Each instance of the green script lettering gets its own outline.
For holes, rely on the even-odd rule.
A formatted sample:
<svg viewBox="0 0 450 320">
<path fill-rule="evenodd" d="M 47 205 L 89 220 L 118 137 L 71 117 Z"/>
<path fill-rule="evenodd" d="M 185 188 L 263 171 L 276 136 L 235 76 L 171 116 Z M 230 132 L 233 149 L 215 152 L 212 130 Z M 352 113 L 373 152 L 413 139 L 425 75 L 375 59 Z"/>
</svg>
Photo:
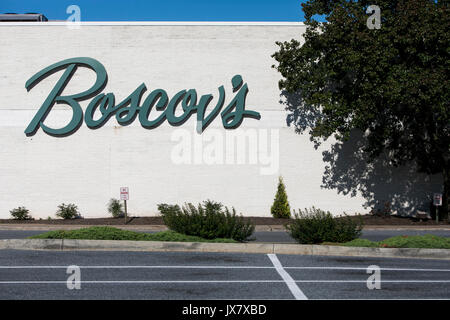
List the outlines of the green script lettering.
<svg viewBox="0 0 450 320">
<path fill-rule="evenodd" d="M 83 110 L 78 102 L 93 98 L 89 103 L 84 114 L 84 120 L 87 126 L 92 129 L 101 128 L 114 114 L 119 125 L 125 126 L 133 122 L 139 115 L 139 122 L 143 128 L 152 129 L 157 127 L 167 120 L 170 125 L 175 126 L 181 125 L 187 121 L 193 113 L 197 113 L 197 132 L 200 133 L 204 131 L 220 112 L 224 104 L 225 98 L 225 90 L 223 86 L 218 87 L 219 95 L 215 106 L 206 116 L 206 110 L 213 98 L 211 94 L 202 95 L 197 103 L 197 93 L 195 89 L 181 90 L 170 99 L 166 91 L 162 89 L 156 89 L 150 92 L 141 104 L 142 97 L 147 90 L 147 86 L 143 83 L 121 102 L 116 105 L 114 93 L 100 93 L 105 88 L 108 79 L 105 67 L 98 61 L 92 58 L 80 57 L 60 61 L 38 72 L 26 82 L 25 87 L 28 92 L 41 81 L 57 71 L 64 70 L 63 74 L 49 94 L 42 105 L 25 130 L 27 136 L 33 136 L 40 127 L 47 134 L 58 137 L 63 137 L 75 133 L 83 122 Z M 233 98 L 221 113 L 223 128 L 232 129 L 239 127 L 245 117 L 259 120 L 261 116 L 258 112 L 245 110 L 245 102 L 248 91 L 248 85 L 243 83 L 241 75 L 235 75 L 231 80 L 233 92 L 237 92 Z M 80 93 L 65 96 L 61 94 L 79 67 L 87 67 L 96 73 L 95 83 L 88 89 Z M 68 124 L 61 128 L 50 128 L 43 123 L 54 105 L 63 103 L 69 105 L 72 110 L 72 117 Z M 149 120 L 149 116 L 153 108 L 162 112 L 155 120 Z M 176 115 L 177 108 L 183 110 L 181 114 Z M 100 113 L 100 116 L 94 119 L 96 113 Z"/>
</svg>

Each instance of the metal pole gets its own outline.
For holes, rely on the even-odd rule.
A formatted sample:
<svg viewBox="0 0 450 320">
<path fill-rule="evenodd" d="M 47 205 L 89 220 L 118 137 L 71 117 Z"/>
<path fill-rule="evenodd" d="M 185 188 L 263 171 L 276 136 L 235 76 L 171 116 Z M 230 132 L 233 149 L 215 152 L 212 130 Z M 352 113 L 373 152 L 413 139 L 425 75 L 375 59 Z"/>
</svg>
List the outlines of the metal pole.
<svg viewBox="0 0 450 320">
<path fill-rule="evenodd" d="M 127 222 L 127 200 L 124 200 L 124 212 L 125 214 L 124 213 L 125 225 Z"/>
<path fill-rule="evenodd" d="M 435 208 L 436 216 L 436 223 L 439 224 L 439 206 L 435 206 L 436 210 Z"/>
</svg>

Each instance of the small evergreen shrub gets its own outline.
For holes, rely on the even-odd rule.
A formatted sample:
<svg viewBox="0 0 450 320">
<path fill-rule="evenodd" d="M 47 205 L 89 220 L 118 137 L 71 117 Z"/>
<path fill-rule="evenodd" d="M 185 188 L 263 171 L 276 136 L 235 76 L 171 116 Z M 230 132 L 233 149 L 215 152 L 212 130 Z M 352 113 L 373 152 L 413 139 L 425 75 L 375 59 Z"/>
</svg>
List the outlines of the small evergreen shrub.
<svg viewBox="0 0 450 320">
<path fill-rule="evenodd" d="M 271 208 L 271 213 L 274 218 L 290 218 L 291 214 L 290 211 L 290 207 L 288 201 L 288 199 L 285 186 L 282 178 L 280 175 L 277 191 L 275 197 L 274 202 Z"/>
<path fill-rule="evenodd" d="M 124 216 L 123 205 L 118 199 L 111 198 L 108 204 L 108 212 L 115 218 L 123 217 Z"/>
<path fill-rule="evenodd" d="M 78 207 L 74 204 L 65 204 L 63 203 L 58 206 L 58 211 L 57 209 L 56 216 L 57 216 L 64 219 L 74 219 L 81 218 L 80 213 L 79 215 Z"/>
<path fill-rule="evenodd" d="M 241 215 L 237 215 L 234 207 L 231 211 L 220 203 L 208 200 L 197 206 L 197 207 L 190 203 L 188 203 L 181 207 L 177 205 L 159 204 L 158 208 L 166 225 L 170 230 L 187 235 L 198 236 L 206 239 L 229 238 L 239 241 L 243 241 L 250 237 L 254 231 L 255 227 L 250 221 L 246 222 Z"/>
<path fill-rule="evenodd" d="M 9 211 L 14 220 L 33 220 L 33 219 L 29 214 L 29 210 L 24 207 L 19 206 L 18 208 L 15 208 Z"/>
<path fill-rule="evenodd" d="M 291 237 L 301 244 L 315 244 L 325 242 L 334 242 L 338 243 L 351 241 L 357 238 L 361 235 L 362 227 L 362 220 L 356 221 L 348 216 L 333 217 L 330 212 L 321 210 L 313 207 L 311 209 L 299 210 L 298 214 L 294 212 L 295 217 L 291 223 L 286 226 L 286 228 Z"/>
</svg>

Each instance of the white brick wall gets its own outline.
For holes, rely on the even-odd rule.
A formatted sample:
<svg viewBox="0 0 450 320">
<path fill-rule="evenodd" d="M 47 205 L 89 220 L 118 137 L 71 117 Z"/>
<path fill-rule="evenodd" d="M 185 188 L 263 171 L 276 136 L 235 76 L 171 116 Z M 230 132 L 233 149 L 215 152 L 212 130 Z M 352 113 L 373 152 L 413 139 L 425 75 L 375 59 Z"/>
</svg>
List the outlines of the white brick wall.
<svg viewBox="0 0 450 320">
<path fill-rule="evenodd" d="M 299 39 L 305 28 L 301 25 L 119 25 L 83 26 L 79 29 L 71 30 L 62 25 L 42 25 L 33 26 L 0 25 L 0 187 L 0 218 L 8 218 L 10 209 L 21 205 L 29 208 L 34 217 L 53 217 L 58 204 L 72 202 L 77 204 L 85 217 L 107 217 L 106 204 L 111 197 L 119 198 L 119 186 L 130 187 L 129 211 L 133 215 L 157 215 L 157 203 L 182 203 L 186 201 L 198 202 L 210 198 L 234 207 L 246 216 L 270 216 L 270 209 L 276 189 L 278 173 L 284 177 L 291 207 L 296 208 L 315 206 L 335 212 L 366 212 L 362 206 L 364 199 L 358 195 L 354 197 L 338 195 L 336 190 L 320 189 L 324 167 L 321 153 L 323 149 L 315 150 L 307 135 L 299 135 L 286 125 L 286 113 L 280 102 L 280 94 L 277 84 L 280 76 L 271 66 L 274 62 L 270 55 L 277 50 L 275 40 Z M 210 93 L 217 97 L 217 86 L 225 85 L 228 101 L 231 95 L 230 80 L 233 75 L 240 74 L 249 87 L 247 109 L 261 112 L 262 120 L 245 119 L 240 128 L 279 129 L 279 171 L 271 175 L 261 175 L 259 165 L 177 165 L 172 162 L 171 153 L 176 143 L 170 140 L 174 130 L 192 130 L 194 124 L 192 120 L 177 129 L 166 124 L 152 130 L 141 128 L 137 118 L 131 126 L 120 127 L 113 116 L 104 127 L 92 131 L 84 125 L 70 137 L 57 138 L 47 135 L 40 129 L 35 136 L 25 137 L 24 130 L 60 76 L 61 71 L 44 80 L 29 92 L 24 89 L 25 82 L 38 71 L 61 60 L 81 56 L 91 57 L 100 61 L 108 71 L 109 81 L 104 92 L 113 92 L 119 102 L 144 81 L 148 89 L 144 97 L 153 89 L 164 88 L 171 96 L 180 90 L 195 88 L 199 95 Z M 80 67 L 64 93 L 76 92 L 91 85 L 94 78 L 92 71 Z M 45 123 L 56 124 L 70 117 L 69 108 L 56 105 Z M 208 129 L 224 130 L 219 115 Z M 84 101 L 81 105 L 85 108 L 88 102 Z"/>
</svg>

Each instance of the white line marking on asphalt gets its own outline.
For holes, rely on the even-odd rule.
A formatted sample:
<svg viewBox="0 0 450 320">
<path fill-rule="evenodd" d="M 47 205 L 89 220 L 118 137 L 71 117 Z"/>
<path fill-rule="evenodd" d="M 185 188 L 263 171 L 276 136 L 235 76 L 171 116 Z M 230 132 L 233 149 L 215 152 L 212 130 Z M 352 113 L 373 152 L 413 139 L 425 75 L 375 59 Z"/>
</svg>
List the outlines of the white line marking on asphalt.
<svg viewBox="0 0 450 320">
<path fill-rule="evenodd" d="M 130 269 L 134 268 L 139 269 L 139 268 L 146 269 L 146 268 L 151 269 L 163 269 L 167 268 L 180 269 L 225 269 L 274 269 L 274 266 L 185 266 L 187 265 L 181 266 L 176 266 L 170 265 L 172 266 L 144 265 L 139 266 L 79 266 L 80 268 L 91 269 L 125 269 L 130 268 Z M 0 266 L 0 269 L 60 269 L 58 268 L 66 269 L 68 266 Z"/>
<path fill-rule="evenodd" d="M 104 284 L 153 284 L 180 283 L 224 283 L 222 284 L 231 283 L 284 283 L 284 280 L 112 280 L 108 281 L 96 280 L 84 280 L 79 283 Z M 0 281 L 0 284 L 51 284 L 66 283 L 66 281 L 60 281 L 54 280 L 56 281 Z"/>
<path fill-rule="evenodd" d="M 276 255 L 277 254 L 267 254 L 272 263 L 279 274 L 285 282 L 291 292 L 294 296 L 296 300 L 305 300 L 309 299 L 306 296 L 297 285 L 293 279 L 283 268 L 280 261 L 279 260 Z"/>
<path fill-rule="evenodd" d="M 142 265 L 130 266 L 124 265 L 110 266 L 92 265 L 90 266 L 79 266 L 80 268 L 89 269 L 125 269 L 129 268 L 142 269 L 163 269 L 167 268 L 178 269 L 245 269 L 274 269 L 274 266 L 195 266 L 189 266 L 185 265 L 181 266 L 175 266 L 171 265 L 167 266 L 159 265 Z M 319 269 L 328 270 L 361 270 L 366 271 L 368 267 L 313 267 L 315 266 L 307 267 L 295 267 L 284 266 L 283 269 L 302 269 L 321 270 Z M 450 272 L 450 269 L 425 269 L 403 268 L 380 268 L 380 270 L 387 271 L 401 271 L 434 272 Z M 0 266 L 0 269 L 66 269 L 68 266 Z"/>
<path fill-rule="evenodd" d="M 289 267 L 285 266 L 284 269 L 318 269 L 339 270 L 362 270 L 366 271 L 368 267 Z M 450 269 L 426 269 L 404 268 L 386 268 L 380 267 L 380 270 L 387 271 L 408 271 L 429 272 L 450 272 Z"/>
<path fill-rule="evenodd" d="M 109 281 L 95 280 L 91 281 L 87 280 L 85 281 L 79 281 L 80 283 L 101 284 L 141 284 L 186 283 L 224 283 L 222 284 L 231 283 L 288 283 L 284 280 L 172 280 L 131 280 L 113 280 Z M 294 284 L 297 283 L 366 283 L 368 280 L 293 280 L 290 282 Z M 382 283 L 450 283 L 450 280 L 383 280 Z M 0 281 L 0 284 L 66 284 L 68 281 L 58 281 Z"/>
</svg>

